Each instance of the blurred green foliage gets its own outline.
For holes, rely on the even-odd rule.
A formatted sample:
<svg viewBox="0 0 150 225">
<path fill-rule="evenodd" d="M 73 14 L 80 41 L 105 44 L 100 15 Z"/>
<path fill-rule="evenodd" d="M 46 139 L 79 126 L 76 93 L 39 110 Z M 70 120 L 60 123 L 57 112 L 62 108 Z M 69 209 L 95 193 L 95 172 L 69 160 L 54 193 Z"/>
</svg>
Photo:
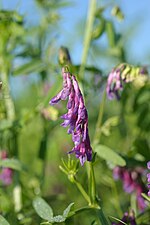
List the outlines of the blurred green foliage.
<svg viewBox="0 0 150 225">
<path fill-rule="evenodd" d="M 74 183 L 69 182 L 68 177 L 58 168 L 62 163 L 62 157 L 65 163 L 68 159 L 67 153 L 71 150 L 73 146 L 71 138 L 59 124 L 61 123 L 59 116 L 66 112 L 66 104 L 62 103 L 54 108 L 49 108 L 49 100 L 62 88 L 61 66 L 69 62 L 71 71 L 78 75 L 79 69 L 81 65 L 74 65 L 71 59 L 72 51 L 69 58 L 63 57 L 63 64 L 61 62 L 59 53 L 62 53 L 62 48 L 69 50 L 61 45 L 58 53 L 57 38 L 57 30 L 62 19 L 60 11 L 63 7 L 71 6 L 71 1 L 60 1 L 36 0 L 34 1 L 41 13 L 40 19 L 35 26 L 25 23 L 26 16 L 21 16 L 19 12 L 2 10 L 0 12 L 0 80 L 2 83 L 0 90 L 0 150 L 7 150 L 11 159 L 4 162 L 0 161 L 0 166 L 8 166 L 14 170 L 13 182 L 9 187 L 0 186 L 0 219 L 2 225 L 8 224 L 2 216 L 6 218 L 11 225 L 38 225 L 42 221 L 36 213 L 32 205 L 33 199 L 38 196 L 42 196 L 52 207 L 56 215 L 61 214 L 66 207 L 73 201 L 75 209 L 81 208 L 86 205 L 86 202 L 79 193 L 77 188 Z M 107 215 L 113 215 L 114 217 L 121 218 L 124 212 L 128 210 L 131 206 L 131 202 L 130 195 L 124 192 L 120 182 L 115 182 L 112 173 L 112 169 L 116 164 L 123 165 L 125 161 L 130 168 L 141 166 L 146 169 L 146 163 L 150 158 L 150 142 L 149 138 L 150 126 L 150 84 L 148 80 L 141 85 L 133 84 L 127 84 L 122 94 L 120 101 L 116 101 L 102 100 L 102 96 L 105 91 L 106 79 L 106 72 L 101 67 L 96 67 L 92 60 L 89 64 L 85 65 L 85 76 L 81 81 L 84 85 L 84 89 L 87 109 L 89 114 L 89 132 L 92 141 L 94 138 L 99 109 L 103 107 L 103 111 L 101 119 L 101 127 L 97 141 L 98 145 L 97 155 L 94 163 L 97 191 L 102 203 L 103 208 Z M 124 43 L 122 35 L 117 33 L 114 21 L 106 18 L 104 13 L 107 7 L 101 7 L 96 10 L 90 50 L 93 51 L 97 48 L 95 52 L 97 58 L 101 58 L 104 55 L 106 61 L 110 66 L 110 59 L 117 63 L 126 61 L 126 55 L 124 47 Z M 96 219 L 96 212 L 93 210 L 85 210 L 82 214 L 79 213 L 74 217 L 67 220 L 66 224 L 100 224 Z M 86 166 L 83 167 L 79 166 L 77 176 L 79 181 L 88 193 L 88 186 Z M 150 210 L 147 205 L 147 211 L 142 216 L 136 210 L 136 216 L 140 218 L 147 218 L 138 220 L 139 225 L 148 225 L 150 221 L 148 214 Z M 107 44 L 106 49 L 102 50 L 98 48 L 96 41 L 101 39 L 104 34 Z M 113 8 L 112 14 L 121 20 L 124 16 L 119 8 Z M 10 88 L 14 86 L 18 87 L 17 93 L 12 93 Z M 63 219 L 67 217 L 71 209 L 71 205 L 66 216 Z M 142 177 L 143 181 L 146 182 L 146 178 Z M 70 156 L 75 160 L 75 156 Z"/>
</svg>

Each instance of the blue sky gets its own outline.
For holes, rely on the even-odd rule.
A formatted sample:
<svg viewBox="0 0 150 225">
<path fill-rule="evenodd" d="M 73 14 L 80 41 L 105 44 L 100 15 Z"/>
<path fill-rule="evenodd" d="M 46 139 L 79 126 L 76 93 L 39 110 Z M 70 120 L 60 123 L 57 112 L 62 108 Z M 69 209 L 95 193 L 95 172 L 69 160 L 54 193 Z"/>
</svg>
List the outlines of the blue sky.
<svg viewBox="0 0 150 225">
<path fill-rule="evenodd" d="M 149 64 L 150 54 L 150 43 L 149 39 L 150 33 L 150 1 L 148 0 L 139 1 L 135 0 L 129 1 L 121 0 L 123 1 L 111 1 L 113 3 L 118 4 L 121 8 L 125 15 L 125 19 L 122 23 L 116 22 L 116 25 L 119 32 L 123 33 L 127 32 L 129 28 L 133 23 L 133 31 L 132 38 L 127 38 L 126 43 L 129 49 L 130 49 L 129 60 L 133 61 L 133 60 L 137 63 L 141 62 L 145 64 Z M 81 19 L 86 16 L 89 1 L 87 0 L 79 1 L 81 0 L 69 0 L 72 4 L 70 7 L 62 9 L 61 13 L 63 17 L 62 24 L 62 34 L 60 40 L 60 46 L 62 42 L 63 46 L 70 38 L 70 40 L 74 39 L 74 43 L 76 44 L 76 48 L 72 50 L 74 50 L 74 55 L 75 61 L 80 61 L 81 50 L 82 48 L 82 43 L 76 40 L 77 36 L 75 28 L 75 24 L 80 22 Z M 12 9 L 18 9 L 21 13 L 26 15 L 27 22 L 32 23 L 36 23 L 38 17 L 34 12 L 35 5 L 33 4 L 33 0 L 0 0 L 1 4 L 3 8 Z M 106 1 L 101 1 L 97 0 L 98 4 L 101 2 L 103 5 L 111 2 L 109 1 L 105 0 Z M 108 14 L 111 12 L 108 10 Z M 84 30 L 83 33 L 84 36 Z"/>
<path fill-rule="evenodd" d="M 125 20 L 121 23 L 117 22 L 115 23 L 118 33 L 126 34 L 130 29 L 131 36 L 127 36 L 125 41 L 126 47 L 128 54 L 128 63 L 135 64 L 148 65 L 148 68 L 150 68 L 150 43 L 149 39 L 150 35 L 150 0 L 145 0 L 141 1 L 133 0 L 129 1 L 125 0 L 112 1 L 104 0 L 103 1 L 97 0 L 97 3 L 104 5 L 110 2 L 120 6 L 125 16 Z M 71 6 L 66 8 L 61 9 L 60 13 L 62 17 L 61 28 L 59 39 L 59 43 L 56 43 L 58 48 L 62 45 L 69 47 L 73 61 L 73 63 L 78 64 L 81 62 L 82 49 L 83 45 L 84 29 L 84 24 L 82 24 L 83 29 L 78 30 L 76 27 L 85 21 L 87 13 L 88 6 L 89 0 L 68 0 L 71 4 Z M 21 14 L 25 15 L 26 21 L 29 24 L 36 24 L 38 19 L 37 10 L 35 10 L 34 0 L 0 0 L 0 4 L 1 8 L 14 10 L 17 9 Z M 25 83 L 22 84 L 22 76 L 20 77 L 14 77 L 11 79 L 12 89 L 14 97 L 18 95 L 16 94 L 25 87 Z M 103 68 L 103 62 L 96 58 L 95 65 Z M 110 16 L 111 6 L 107 11 L 105 17 Z M 106 73 L 111 69 L 106 67 Z M 31 80 L 32 78 L 36 79 L 36 76 L 30 76 Z M 12 85 L 15 83 L 16 85 Z"/>
</svg>

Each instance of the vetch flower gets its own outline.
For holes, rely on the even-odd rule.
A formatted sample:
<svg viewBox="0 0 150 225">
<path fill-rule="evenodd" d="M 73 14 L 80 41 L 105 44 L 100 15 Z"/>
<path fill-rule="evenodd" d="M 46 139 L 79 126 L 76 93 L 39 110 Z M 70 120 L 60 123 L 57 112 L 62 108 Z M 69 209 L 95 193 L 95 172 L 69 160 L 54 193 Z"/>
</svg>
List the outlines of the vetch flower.
<svg viewBox="0 0 150 225">
<path fill-rule="evenodd" d="M 150 171 L 150 160 L 147 164 L 147 167 Z"/>
<path fill-rule="evenodd" d="M 13 170 L 9 168 L 2 167 L 0 174 L 0 179 L 2 183 L 2 184 L 6 186 L 11 184 L 12 182 Z M 3 160 L 9 157 L 7 157 L 7 153 L 4 149 L 4 151 L 0 152 L 0 158 Z"/>
<path fill-rule="evenodd" d="M 106 91 L 109 99 L 113 99 L 115 95 L 118 100 L 120 98 L 119 94 L 119 90 L 120 92 L 123 88 L 123 83 L 121 78 L 120 69 L 113 69 L 109 75 L 108 77 Z"/>
<path fill-rule="evenodd" d="M 146 76 L 144 75 L 148 74 L 148 73 L 145 67 L 134 67 L 130 65 L 123 63 L 117 66 L 118 67 L 113 68 L 108 77 L 107 82 L 106 90 L 108 98 L 111 99 L 113 99 L 115 96 L 119 101 L 120 97 L 120 93 L 123 89 L 124 84 L 127 83 L 134 81 L 137 78 L 141 76 Z"/>
<path fill-rule="evenodd" d="M 50 104 L 53 105 L 57 103 L 61 100 L 66 100 L 68 97 L 67 108 L 68 112 L 60 117 L 65 121 L 60 125 L 64 127 L 69 127 L 68 130 L 68 134 L 72 134 L 72 139 L 74 143 L 74 148 L 68 153 L 75 153 L 76 157 L 79 158 L 81 165 L 83 165 L 84 164 L 86 160 L 91 162 L 92 158 L 92 149 L 90 144 L 90 140 L 88 132 L 88 115 L 84 102 L 83 97 L 81 92 L 77 81 L 74 75 L 72 75 L 68 72 L 65 71 L 65 68 L 62 69 L 63 83 L 63 88 L 56 96 L 51 99 Z"/>
<path fill-rule="evenodd" d="M 130 225 L 136 225 L 136 221 L 135 218 L 134 213 L 132 210 L 130 213 L 126 212 L 124 214 L 122 218 L 123 219 L 121 219 L 122 222 L 115 223 L 116 222 L 112 222 L 112 225 L 120 225 L 124 224 L 122 223 L 123 222 L 129 224 Z"/>
<path fill-rule="evenodd" d="M 149 190 L 148 193 L 149 198 L 150 196 L 150 173 L 148 173 L 147 176 L 147 182 L 148 182 L 147 186 Z M 147 164 L 147 167 L 150 171 L 150 160 Z"/>
<path fill-rule="evenodd" d="M 141 212 L 142 211 L 145 209 L 146 205 L 144 200 L 142 196 L 141 195 L 142 192 L 145 192 L 145 188 L 143 183 L 142 182 L 141 177 L 143 170 L 142 168 L 138 168 L 134 170 L 129 169 L 125 167 L 115 167 L 113 171 L 113 175 L 116 180 L 119 179 L 121 179 L 123 184 L 123 188 L 125 192 L 130 193 L 136 192 L 137 205 Z"/>
</svg>

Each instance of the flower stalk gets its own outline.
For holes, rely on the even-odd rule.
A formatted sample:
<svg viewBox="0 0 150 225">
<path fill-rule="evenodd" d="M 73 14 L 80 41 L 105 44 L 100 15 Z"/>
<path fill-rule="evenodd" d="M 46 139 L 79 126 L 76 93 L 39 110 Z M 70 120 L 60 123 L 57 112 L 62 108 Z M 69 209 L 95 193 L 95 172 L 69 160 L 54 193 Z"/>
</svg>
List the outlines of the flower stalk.
<svg viewBox="0 0 150 225">
<path fill-rule="evenodd" d="M 89 11 L 87 17 L 85 32 L 85 34 L 83 44 L 83 50 L 81 62 L 81 66 L 79 72 L 79 78 L 82 80 L 84 76 L 85 67 L 87 59 L 89 49 L 92 36 L 92 32 L 95 15 L 96 5 L 96 0 L 89 0 Z"/>
</svg>

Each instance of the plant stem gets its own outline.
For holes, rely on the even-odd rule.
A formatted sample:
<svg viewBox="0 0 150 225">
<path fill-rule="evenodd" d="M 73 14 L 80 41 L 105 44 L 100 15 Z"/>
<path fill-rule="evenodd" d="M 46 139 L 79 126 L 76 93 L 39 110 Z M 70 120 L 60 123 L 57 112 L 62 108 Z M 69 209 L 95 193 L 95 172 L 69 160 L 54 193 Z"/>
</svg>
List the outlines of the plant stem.
<svg viewBox="0 0 150 225">
<path fill-rule="evenodd" d="M 113 196 L 115 196 L 115 201 L 116 199 L 114 206 L 115 207 L 117 212 L 119 216 L 120 217 L 121 217 L 123 213 L 121 209 L 120 205 L 119 201 L 120 203 L 118 194 L 115 181 L 112 179 L 112 188 Z"/>
<path fill-rule="evenodd" d="M 81 66 L 79 72 L 79 77 L 82 81 L 83 80 L 85 67 L 87 59 L 89 47 L 90 47 L 91 38 L 93 26 L 95 14 L 96 4 L 96 0 L 89 0 L 89 8 L 86 24 L 84 40 L 83 45 L 83 51 L 81 61 Z"/>
<path fill-rule="evenodd" d="M 5 63 L 5 58 L 4 60 L 1 56 L 0 61 L 1 73 L 1 77 L 4 88 L 4 99 L 6 111 L 7 119 L 12 120 L 16 119 L 15 118 L 15 109 L 13 101 L 10 94 L 10 90 L 8 76 L 9 70 L 6 65 L 7 61 Z"/>
<path fill-rule="evenodd" d="M 102 101 L 100 105 L 99 111 L 98 118 L 96 125 L 95 133 L 94 137 L 93 142 L 94 145 L 98 143 L 100 139 L 101 133 L 101 128 L 102 122 L 104 111 L 105 102 L 106 98 L 106 92 L 105 89 L 102 97 Z"/>
<path fill-rule="evenodd" d="M 109 225 L 109 224 L 102 210 L 102 208 L 101 208 L 97 210 L 97 214 L 99 219 L 101 223 L 101 225 Z"/>
<path fill-rule="evenodd" d="M 96 197 L 96 187 L 95 176 L 94 172 L 93 163 L 91 162 L 89 162 L 89 187 L 90 201 L 90 205 L 95 206 L 93 205 L 97 206 Z"/>
<path fill-rule="evenodd" d="M 85 191 L 81 184 L 74 178 L 74 182 L 81 193 L 87 202 L 90 204 L 90 199 L 88 195 Z"/>
<path fill-rule="evenodd" d="M 15 119 L 15 108 L 13 100 L 11 96 L 9 82 L 9 76 L 10 62 L 2 56 L 0 56 L 0 64 L 1 72 L 0 70 L 1 77 L 4 87 L 4 100 L 6 112 L 6 118 L 9 120 L 14 121 Z M 22 206 L 22 192 L 19 180 L 19 172 L 16 172 L 15 175 L 15 183 L 13 191 L 13 195 L 14 205 L 15 211 L 18 212 L 21 210 Z M 12 130 L 12 132 L 14 132 L 14 138 L 12 141 L 13 143 L 14 154 L 17 158 L 18 156 L 18 151 L 17 132 Z"/>
</svg>

